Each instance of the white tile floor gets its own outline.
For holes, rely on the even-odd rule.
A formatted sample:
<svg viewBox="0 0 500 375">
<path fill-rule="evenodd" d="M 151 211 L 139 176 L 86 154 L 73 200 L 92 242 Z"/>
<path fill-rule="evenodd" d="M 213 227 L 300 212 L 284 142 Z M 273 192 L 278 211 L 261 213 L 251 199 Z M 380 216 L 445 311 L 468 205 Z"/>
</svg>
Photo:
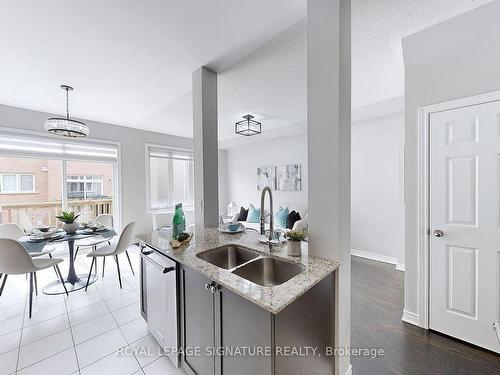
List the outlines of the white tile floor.
<svg viewBox="0 0 500 375">
<path fill-rule="evenodd" d="M 158 356 L 159 347 L 153 337 L 148 333 L 146 324 L 140 315 L 138 274 L 139 268 L 139 256 L 137 247 L 131 247 L 130 253 L 136 276 L 132 275 L 125 256 L 120 257 L 120 267 L 122 274 L 123 290 L 119 288 L 115 262 L 107 258 L 105 278 L 90 286 L 88 292 L 81 290 L 67 296 L 47 296 L 42 293 L 43 287 L 57 277 L 52 269 L 37 273 L 39 293 L 34 299 L 32 318 L 28 318 L 28 283 L 24 276 L 9 276 L 3 294 L 0 298 L 0 374 L 39 375 L 49 374 L 53 375 L 80 374 L 85 375 L 142 374 L 153 375 L 186 374 L 181 370 L 176 369 L 167 358 Z M 78 255 L 75 265 L 77 273 L 88 273 L 90 262 L 83 252 Z M 54 257 L 66 256 L 67 251 L 61 247 L 55 252 Z M 66 274 L 68 261 L 61 263 L 61 271 Z M 98 261 L 99 275 L 102 271 L 102 261 Z M 128 349 L 141 348 L 141 350 L 122 350 Z M 126 355 L 120 353 L 131 353 Z"/>
</svg>

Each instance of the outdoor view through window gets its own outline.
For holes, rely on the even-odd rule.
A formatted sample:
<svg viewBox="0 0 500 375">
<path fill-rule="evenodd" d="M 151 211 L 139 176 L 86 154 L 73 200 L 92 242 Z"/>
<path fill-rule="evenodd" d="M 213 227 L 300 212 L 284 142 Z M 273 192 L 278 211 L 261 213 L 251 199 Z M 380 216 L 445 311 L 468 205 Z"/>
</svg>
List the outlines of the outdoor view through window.
<svg viewBox="0 0 500 375">
<path fill-rule="evenodd" d="M 33 226 L 42 224 L 53 225 L 58 225 L 56 217 L 62 210 L 70 210 L 81 214 L 81 221 L 90 221 L 100 214 L 112 214 L 113 202 L 113 163 L 109 162 L 67 161 L 12 157 L 0 157 L 0 223 L 17 223 L 25 230 L 30 230 Z"/>
</svg>

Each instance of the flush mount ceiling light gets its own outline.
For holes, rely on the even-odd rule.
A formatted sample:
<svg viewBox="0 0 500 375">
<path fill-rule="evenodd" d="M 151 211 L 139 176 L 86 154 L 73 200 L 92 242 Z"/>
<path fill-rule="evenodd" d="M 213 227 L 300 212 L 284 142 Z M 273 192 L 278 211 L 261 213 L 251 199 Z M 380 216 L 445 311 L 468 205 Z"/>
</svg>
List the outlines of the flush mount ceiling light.
<svg viewBox="0 0 500 375">
<path fill-rule="evenodd" d="M 247 115 L 243 116 L 244 120 L 235 123 L 235 133 L 240 135 L 247 136 L 257 135 L 261 133 L 261 123 L 254 120 L 253 121 L 254 116 L 250 115 Z"/>
<path fill-rule="evenodd" d="M 66 117 L 56 118 L 58 117 L 47 119 L 44 124 L 44 127 L 48 132 L 62 136 L 73 137 L 84 137 L 89 134 L 89 130 L 88 126 L 84 123 L 70 118 L 69 113 L 69 91 L 73 90 L 72 86 L 65 85 L 61 85 L 61 88 L 66 91 Z"/>
</svg>

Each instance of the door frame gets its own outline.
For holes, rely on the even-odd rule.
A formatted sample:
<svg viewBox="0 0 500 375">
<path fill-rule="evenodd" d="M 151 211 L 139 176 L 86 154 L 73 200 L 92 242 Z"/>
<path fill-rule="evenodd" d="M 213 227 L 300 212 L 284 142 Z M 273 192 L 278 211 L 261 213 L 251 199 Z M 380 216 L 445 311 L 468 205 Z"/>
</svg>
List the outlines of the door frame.
<svg viewBox="0 0 500 375">
<path fill-rule="evenodd" d="M 418 270 L 417 274 L 418 280 L 418 326 L 425 329 L 429 329 L 430 324 L 429 320 L 430 310 L 430 234 L 431 230 L 430 225 L 430 118 L 431 114 L 449 110 L 467 107 L 493 102 L 500 101 L 500 90 L 438 103 L 419 107 L 417 123 L 418 125 L 418 147 L 417 152 L 418 170 L 417 189 L 418 193 L 417 204 L 418 209 L 417 216 L 417 238 L 418 262 L 417 266 Z"/>
</svg>

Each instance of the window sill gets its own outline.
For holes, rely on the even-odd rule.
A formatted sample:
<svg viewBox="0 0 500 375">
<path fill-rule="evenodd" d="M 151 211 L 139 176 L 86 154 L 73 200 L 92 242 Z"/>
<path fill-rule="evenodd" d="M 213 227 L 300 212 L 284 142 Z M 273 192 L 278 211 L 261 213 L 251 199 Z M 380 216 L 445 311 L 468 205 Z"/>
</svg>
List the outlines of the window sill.
<svg viewBox="0 0 500 375">
<path fill-rule="evenodd" d="M 27 191 L 25 192 L 0 192 L 0 195 L 20 195 L 33 194 L 37 194 L 37 191 Z"/>
<path fill-rule="evenodd" d="M 166 207 L 164 208 L 160 208 L 154 209 L 150 208 L 149 211 L 149 213 L 153 214 L 170 213 L 174 213 L 175 211 L 175 207 L 169 208 L 171 207 Z M 186 207 L 182 207 L 185 212 L 194 212 L 194 206 L 190 206 Z"/>
</svg>

